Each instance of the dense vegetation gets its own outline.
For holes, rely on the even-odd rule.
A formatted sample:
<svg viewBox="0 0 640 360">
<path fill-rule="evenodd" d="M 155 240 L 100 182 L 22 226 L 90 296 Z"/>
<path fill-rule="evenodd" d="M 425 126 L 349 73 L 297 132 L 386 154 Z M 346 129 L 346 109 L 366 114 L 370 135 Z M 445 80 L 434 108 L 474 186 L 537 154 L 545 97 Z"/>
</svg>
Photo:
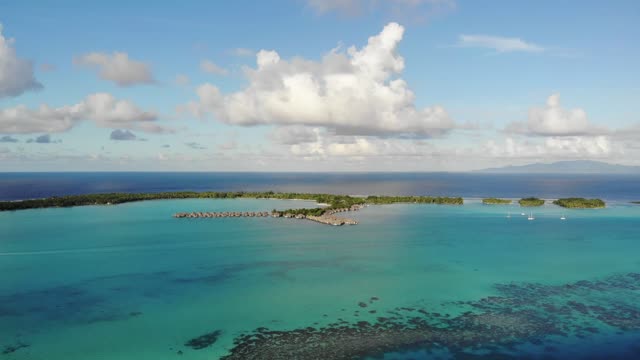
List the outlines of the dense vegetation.
<svg viewBox="0 0 640 360">
<path fill-rule="evenodd" d="M 354 205 L 359 205 L 365 202 L 363 198 L 352 197 L 347 195 L 319 194 L 289 193 L 269 193 L 270 196 L 263 196 L 269 198 L 282 199 L 295 199 L 314 200 L 319 203 L 329 204 L 327 207 L 319 208 L 312 208 L 290 209 L 280 211 L 276 211 L 283 214 L 288 213 L 294 215 L 301 214 L 307 216 L 321 216 L 328 210 L 345 208 L 349 208 Z M 255 198 L 261 198 L 262 196 L 260 196 Z"/>
<path fill-rule="evenodd" d="M 56 207 L 67 207 L 89 205 L 107 205 L 148 200 L 173 199 L 201 198 L 222 199 L 249 198 L 294 199 L 310 200 L 330 205 L 324 208 L 292 209 L 281 211 L 295 214 L 314 215 L 318 216 L 331 209 L 349 208 L 354 205 L 361 205 L 366 203 L 377 204 L 387 204 L 403 202 L 408 203 L 451 204 L 463 204 L 462 198 L 415 196 L 371 196 L 366 198 L 344 195 L 297 193 L 277 193 L 270 191 L 266 192 L 171 192 L 149 193 L 114 193 L 79 195 L 75 195 L 19 201 L 12 201 L 0 202 L 0 211 Z"/>
<path fill-rule="evenodd" d="M 630 203 L 636 204 L 640 204 L 640 201 L 633 201 Z"/>
<path fill-rule="evenodd" d="M 522 206 L 529 207 L 535 207 L 544 205 L 545 201 L 541 199 L 533 197 L 528 197 L 530 198 L 524 198 L 519 200 L 519 204 Z"/>
<path fill-rule="evenodd" d="M 327 208 L 302 208 L 300 209 L 294 209 L 280 210 L 274 209 L 273 208 L 272 213 L 278 213 L 282 215 L 287 214 L 296 215 L 301 214 L 307 216 L 320 216 L 324 214 L 327 210 Z"/>
<path fill-rule="evenodd" d="M 571 198 L 565 198 L 559 199 L 554 201 L 553 203 L 559 206 L 567 208 L 605 208 L 605 203 L 602 199 Z"/>
<path fill-rule="evenodd" d="M 420 196 L 368 196 L 366 199 L 366 203 L 373 204 L 381 204 L 404 203 L 436 204 L 459 205 L 463 205 L 463 198 L 459 197 L 442 197 Z"/>
<path fill-rule="evenodd" d="M 489 205 L 498 204 L 511 204 L 513 200 L 494 198 L 485 198 L 482 200 L 483 204 L 491 204 Z"/>
<path fill-rule="evenodd" d="M 113 193 L 78 195 L 74 195 L 31 200 L 0 202 L 0 211 L 55 207 L 67 207 L 89 205 L 106 205 L 148 200 L 204 198 L 219 199 L 254 198 L 295 199 L 311 200 L 336 206 L 358 202 L 363 202 L 363 200 L 340 195 L 322 194 L 288 193 L 275 193 L 270 191 L 268 192 L 171 192 L 149 193 Z"/>
<path fill-rule="evenodd" d="M 343 195 L 329 195 L 307 194 L 315 197 L 313 199 L 321 203 L 326 203 L 331 206 L 323 208 L 299 209 L 292 209 L 281 211 L 283 213 L 289 213 L 295 215 L 299 214 L 316 216 L 320 216 L 327 210 L 349 208 L 354 205 L 372 204 L 379 205 L 383 204 L 404 203 L 439 204 L 446 204 L 459 205 L 463 204 L 463 199 L 459 197 L 454 198 L 446 197 L 414 196 L 369 196 L 365 198 L 347 196 Z"/>
</svg>

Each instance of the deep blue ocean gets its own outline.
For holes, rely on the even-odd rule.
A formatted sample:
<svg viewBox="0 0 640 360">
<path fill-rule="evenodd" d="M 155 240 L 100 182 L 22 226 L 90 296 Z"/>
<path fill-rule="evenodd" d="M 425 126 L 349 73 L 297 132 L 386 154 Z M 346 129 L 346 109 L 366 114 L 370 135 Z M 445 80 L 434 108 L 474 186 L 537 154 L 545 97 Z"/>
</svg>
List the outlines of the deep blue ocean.
<svg viewBox="0 0 640 360">
<path fill-rule="evenodd" d="M 168 173 L 94 172 L 90 173 L 0 173 L 0 200 L 13 200 L 73 194 L 113 192 L 153 192 L 191 190 L 196 191 L 254 191 L 315 192 L 362 195 L 374 194 L 387 195 L 414 195 L 457 196 L 474 198 L 492 196 L 516 198 L 528 196 L 536 196 L 546 198 L 571 197 L 598 197 L 611 200 L 632 200 L 640 198 L 640 175 L 568 175 L 452 173 L 220 173 L 180 172 Z"/>
<path fill-rule="evenodd" d="M 640 198 L 640 176 L 442 174 L 138 173 L 0 173 L 0 198 L 10 200 L 95 192 L 142 192 L 188 190 L 263 190 L 357 194 L 406 194 L 464 196 L 463 206 L 408 204 L 370 206 L 347 215 L 359 221 L 357 226 L 332 227 L 304 220 L 267 218 L 173 219 L 172 214 L 185 211 L 252 211 L 319 206 L 313 202 L 264 199 L 192 199 L 147 201 L 108 206 L 38 209 L 0 213 L 0 360 L 73 360 L 354 359 L 640 359 L 640 206 L 629 203 Z M 482 205 L 480 196 L 553 198 L 571 196 L 599 197 L 608 201 L 605 209 L 570 210 L 548 203 L 538 208 L 522 208 L 518 205 Z"/>
</svg>

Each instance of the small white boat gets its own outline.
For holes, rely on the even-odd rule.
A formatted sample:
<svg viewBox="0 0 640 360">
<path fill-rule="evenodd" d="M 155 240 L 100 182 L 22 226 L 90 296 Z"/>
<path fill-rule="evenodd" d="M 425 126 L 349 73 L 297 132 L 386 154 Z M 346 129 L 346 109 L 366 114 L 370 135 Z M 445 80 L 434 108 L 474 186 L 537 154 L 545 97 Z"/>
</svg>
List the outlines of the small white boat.
<svg viewBox="0 0 640 360">
<path fill-rule="evenodd" d="M 530 219 L 530 221 L 535 219 L 532 214 L 533 213 L 531 213 L 528 218 L 529 221 Z"/>
<path fill-rule="evenodd" d="M 565 214 L 564 216 L 563 214 L 560 218 L 560 220 L 566 220 Z"/>
<path fill-rule="evenodd" d="M 507 218 L 511 218 L 511 213 L 509 212 L 507 216 Z"/>
<path fill-rule="evenodd" d="M 525 215 L 524 211 L 523 213 L 521 213 L 522 216 L 526 216 Z"/>
</svg>

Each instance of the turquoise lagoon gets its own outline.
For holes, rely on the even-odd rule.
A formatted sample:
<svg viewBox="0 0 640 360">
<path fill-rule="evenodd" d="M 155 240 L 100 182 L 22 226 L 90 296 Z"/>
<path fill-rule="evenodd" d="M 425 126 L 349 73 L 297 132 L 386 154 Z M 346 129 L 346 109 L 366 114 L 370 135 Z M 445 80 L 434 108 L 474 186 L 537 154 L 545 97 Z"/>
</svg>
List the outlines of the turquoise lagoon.
<svg viewBox="0 0 640 360">
<path fill-rule="evenodd" d="M 197 200 L 145 201 L 114 206 L 98 206 L 0 213 L 0 352 L 0 359 L 101 359 L 108 360 L 215 359 L 229 353 L 237 337 L 261 327 L 285 331 L 308 327 L 323 328 L 340 321 L 352 324 L 403 311 L 436 312 L 454 318 L 466 312 L 487 312 L 477 302 L 492 296 L 519 300 L 512 307 L 525 307 L 529 297 L 561 307 L 572 301 L 587 306 L 600 306 L 597 314 L 586 318 L 584 311 L 553 315 L 557 326 L 569 323 L 560 336 L 556 333 L 515 341 L 510 348 L 464 350 L 467 354 L 493 351 L 517 356 L 579 358 L 594 355 L 627 357 L 638 354 L 640 315 L 640 280 L 624 276 L 640 273 L 640 206 L 619 202 L 598 210 L 567 210 L 551 205 L 527 210 L 518 206 L 483 206 L 479 200 L 466 200 L 465 206 L 446 206 L 405 204 L 368 207 L 349 216 L 359 220 L 359 226 L 332 227 L 301 220 L 264 218 L 172 219 L 171 214 L 181 211 L 251 211 L 313 206 L 310 202 L 265 200 Z M 386 358 L 450 358 L 459 355 L 441 344 L 438 350 L 399 346 L 374 355 Z M 185 345 L 189 340 L 217 331 L 221 334 L 213 344 L 200 350 Z M 537 219 L 529 222 L 522 212 L 532 212 Z M 584 280 L 596 285 L 574 285 Z"/>
</svg>

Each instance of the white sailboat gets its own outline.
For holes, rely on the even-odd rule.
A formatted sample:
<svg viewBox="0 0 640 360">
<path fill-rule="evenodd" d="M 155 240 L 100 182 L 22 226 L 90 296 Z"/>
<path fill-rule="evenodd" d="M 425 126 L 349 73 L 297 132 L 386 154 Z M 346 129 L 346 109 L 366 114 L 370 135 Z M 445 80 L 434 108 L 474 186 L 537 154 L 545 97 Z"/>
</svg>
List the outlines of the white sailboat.
<svg viewBox="0 0 640 360">
<path fill-rule="evenodd" d="M 535 219 L 532 214 L 533 213 L 531 213 L 528 218 L 529 221 L 530 219 L 530 221 Z"/>
<path fill-rule="evenodd" d="M 560 217 L 560 220 L 566 220 L 566 218 L 564 214 Z"/>
<path fill-rule="evenodd" d="M 507 218 L 511 218 L 511 214 L 512 213 L 508 212 Z"/>
</svg>

